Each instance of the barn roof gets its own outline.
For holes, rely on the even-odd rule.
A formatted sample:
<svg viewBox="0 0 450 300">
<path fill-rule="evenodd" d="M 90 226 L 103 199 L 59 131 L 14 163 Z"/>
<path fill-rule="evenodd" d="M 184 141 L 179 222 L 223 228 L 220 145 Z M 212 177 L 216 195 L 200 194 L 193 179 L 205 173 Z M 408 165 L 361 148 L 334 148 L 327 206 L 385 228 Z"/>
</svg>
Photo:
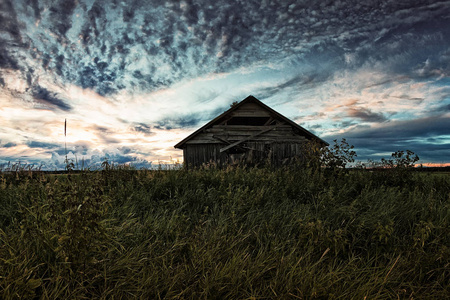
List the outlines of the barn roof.
<svg viewBox="0 0 450 300">
<path fill-rule="evenodd" d="M 177 148 L 182 149 L 187 141 L 191 140 L 200 133 L 209 128 L 215 125 L 232 113 L 234 111 L 238 109 L 243 105 L 247 103 L 253 103 L 257 104 L 274 116 L 278 119 L 283 121 L 290 125 L 296 129 L 303 134 L 308 139 L 316 140 L 325 145 L 329 145 L 328 143 L 307 130 L 291 120 L 282 115 L 263 103 L 252 95 L 251 95 L 246 98 L 232 107 L 203 126 L 175 145 L 174 147 Z"/>
</svg>

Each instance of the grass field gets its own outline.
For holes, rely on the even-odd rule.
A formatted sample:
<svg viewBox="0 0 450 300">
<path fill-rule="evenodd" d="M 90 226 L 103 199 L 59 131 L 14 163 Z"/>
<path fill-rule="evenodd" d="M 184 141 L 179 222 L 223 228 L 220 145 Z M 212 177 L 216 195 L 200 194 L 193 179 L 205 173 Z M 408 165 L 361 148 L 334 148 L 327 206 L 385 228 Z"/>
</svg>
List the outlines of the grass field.
<svg viewBox="0 0 450 300">
<path fill-rule="evenodd" d="M 133 298 L 234 299 L 442 299 L 450 297 L 450 176 L 394 170 L 379 171 L 308 168 L 299 166 L 288 168 L 241 168 L 163 171 L 133 171 L 123 167 L 94 172 L 82 172 L 75 175 L 51 176 L 41 172 L 14 171 L 0 173 L 0 299 L 42 298 L 47 299 L 86 298 L 113 299 Z"/>
</svg>

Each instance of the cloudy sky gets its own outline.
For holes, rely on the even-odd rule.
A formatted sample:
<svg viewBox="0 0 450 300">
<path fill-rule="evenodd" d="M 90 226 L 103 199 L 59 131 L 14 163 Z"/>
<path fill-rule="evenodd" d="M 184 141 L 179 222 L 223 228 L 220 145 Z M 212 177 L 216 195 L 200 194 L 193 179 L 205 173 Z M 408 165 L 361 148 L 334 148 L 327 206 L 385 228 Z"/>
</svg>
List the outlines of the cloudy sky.
<svg viewBox="0 0 450 300">
<path fill-rule="evenodd" d="M 229 107 L 230 103 L 252 95 L 327 141 L 344 138 L 355 145 L 360 160 L 387 158 L 393 151 L 409 149 L 417 153 L 423 163 L 445 164 L 450 162 L 450 1 L 406 0 L 267 1 L 233 0 L 200 1 L 136 0 L 0 0 L 0 163 L 15 162 L 43 164 L 46 169 L 64 168 L 64 120 L 67 119 L 67 149 L 69 157 L 92 166 L 106 158 L 117 163 L 132 163 L 139 167 L 182 160 L 182 151 L 172 148 L 177 142 Z"/>
</svg>

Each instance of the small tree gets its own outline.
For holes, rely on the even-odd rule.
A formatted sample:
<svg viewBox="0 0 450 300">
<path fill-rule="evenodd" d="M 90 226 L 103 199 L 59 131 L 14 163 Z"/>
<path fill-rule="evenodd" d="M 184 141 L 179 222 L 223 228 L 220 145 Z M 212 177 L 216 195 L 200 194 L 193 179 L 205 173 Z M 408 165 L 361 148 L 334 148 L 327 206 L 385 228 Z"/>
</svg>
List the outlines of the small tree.
<svg viewBox="0 0 450 300">
<path fill-rule="evenodd" d="M 380 181 L 389 186 L 400 186 L 409 185 L 413 184 L 413 172 L 411 172 L 415 166 L 415 164 L 419 159 L 418 155 L 413 152 L 409 150 L 405 151 L 399 151 L 392 153 L 391 158 L 387 159 L 382 158 L 381 160 L 380 167 L 386 171 L 379 175 L 383 175 Z"/>
<path fill-rule="evenodd" d="M 328 168 L 345 168 L 348 163 L 353 163 L 357 155 L 354 150 L 354 146 L 348 143 L 344 137 L 340 142 L 334 139 L 334 145 L 323 148 L 321 155 L 321 161 L 322 165 Z"/>
<path fill-rule="evenodd" d="M 355 161 L 356 153 L 354 150 L 354 146 L 349 144 L 344 137 L 339 143 L 336 139 L 333 146 L 324 146 L 317 141 L 310 141 L 305 144 L 303 150 L 304 158 L 305 162 L 308 167 L 318 168 L 323 167 L 330 169 L 344 169 L 348 163 L 352 163 Z"/>
<path fill-rule="evenodd" d="M 416 162 L 419 161 L 419 157 L 412 151 L 408 150 L 404 151 L 397 151 L 391 154 L 392 159 L 386 159 L 382 158 L 381 161 L 383 167 L 388 168 L 395 168 L 399 169 L 412 168 L 414 167 Z"/>
</svg>

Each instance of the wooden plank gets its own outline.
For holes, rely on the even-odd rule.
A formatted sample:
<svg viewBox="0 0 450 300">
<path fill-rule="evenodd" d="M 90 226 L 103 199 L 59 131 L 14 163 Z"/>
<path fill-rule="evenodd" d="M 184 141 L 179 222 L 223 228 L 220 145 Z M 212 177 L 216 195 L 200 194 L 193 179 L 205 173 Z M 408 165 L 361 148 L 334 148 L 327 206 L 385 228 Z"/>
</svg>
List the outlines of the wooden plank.
<svg viewBox="0 0 450 300">
<path fill-rule="evenodd" d="M 285 142 L 288 143 L 297 142 L 301 142 L 299 143 L 306 141 L 306 138 L 302 137 L 294 137 L 296 136 L 288 137 L 279 137 L 281 136 L 271 137 L 258 136 L 256 137 L 248 137 L 232 138 L 224 139 L 230 142 L 226 143 L 217 139 L 201 139 L 191 140 L 185 143 L 190 144 L 209 144 L 207 143 L 214 144 L 231 144 L 240 141 L 244 139 L 249 142 L 274 142 L 281 143 Z"/>
<path fill-rule="evenodd" d="M 223 152 L 244 142 L 248 140 L 264 133 L 271 130 L 275 129 L 278 126 L 273 126 L 272 128 L 266 129 L 252 135 L 246 138 L 244 138 L 227 146 L 220 149 L 220 152 Z"/>
<path fill-rule="evenodd" d="M 212 143 L 216 143 L 220 139 L 229 141 L 233 143 L 243 139 L 258 141 L 259 140 L 269 141 L 271 140 L 276 141 L 305 140 L 306 138 L 302 136 L 295 135 L 289 134 L 282 134 L 270 132 L 270 133 L 261 134 L 255 136 L 247 134 L 231 135 L 227 134 L 223 135 L 219 134 L 207 134 L 209 135 L 190 140 L 190 144 L 194 144 L 200 141 L 208 141 Z"/>
<path fill-rule="evenodd" d="M 229 140 L 233 139 L 238 140 L 247 137 L 253 136 L 253 135 L 262 132 L 260 131 L 230 131 L 228 132 L 222 131 L 218 132 L 210 132 L 198 134 L 193 140 L 202 140 L 206 139 L 213 140 L 216 138 L 214 136 Z M 291 131 L 279 131 L 275 130 L 271 131 L 269 127 L 262 131 L 268 131 L 260 135 L 267 137 L 297 137 L 295 136 L 303 137 L 300 135 L 298 135 Z"/>
<path fill-rule="evenodd" d="M 242 146 L 241 148 L 248 150 L 255 151 L 264 152 L 264 151 L 260 149 L 256 149 L 253 145 L 251 146 Z M 225 139 L 223 139 L 217 136 L 212 136 L 222 142 L 227 144 L 231 144 L 231 142 Z"/>
<path fill-rule="evenodd" d="M 273 127 L 274 125 L 269 126 L 269 125 L 262 126 L 258 126 L 236 125 L 216 125 L 206 130 L 207 132 L 209 131 L 214 132 L 220 130 L 251 130 L 260 131 L 269 128 Z M 282 130 L 292 130 L 292 126 L 288 125 L 281 125 L 275 129 L 277 130 L 275 131 Z"/>
<path fill-rule="evenodd" d="M 302 143 L 306 141 L 306 139 L 298 138 L 275 138 L 269 137 L 271 138 L 263 137 L 255 137 L 251 139 L 246 139 L 245 143 L 246 142 L 253 142 L 274 143 Z M 206 144 L 223 144 L 225 143 L 218 140 L 191 140 L 186 142 L 187 145 Z M 234 143 L 239 142 L 238 146 L 241 142 L 241 140 L 230 140 L 231 143 Z"/>
<path fill-rule="evenodd" d="M 232 143 L 224 138 L 218 137 L 220 136 L 213 135 L 213 138 L 218 140 L 227 144 L 231 144 Z"/>
<path fill-rule="evenodd" d="M 190 140 L 185 143 L 190 145 L 197 144 L 223 144 L 223 143 L 217 140 L 201 139 L 197 140 Z"/>
<path fill-rule="evenodd" d="M 304 141 L 305 139 L 304 137 L 290 136 L 265 136 L 262 135 L 254 137 L 244 136 L 233 136 L 223 137 L 219 136 L 219 138 L 223 138 L 228 141 L 232 143 L 239 141 L 243 139 L 247 139 L 249 141 L 255 141 L 253 142 L 264 141 L 282 142 L 284 141 L 288 142 L 295 141 Z M 207 139 L 210 141 L 212 140 Z"/>
<path fill-rule="evenodd" d="M 274 118 L 272 117 L 270 117 L 269 120 L 268 119 L 264 125 L 266 126 L 270 125 L 270 122 L 271 124 L 274 120 Z"/>
<path fill-rule="evenodd" d="M 285 143 L 283 142 L 290 143 L 301 143 L 306 141 L 306 139 L 301 137 L 292 137 L 288 138 L 284 137 L 275 137 L 277 138 L 271 137 L 258 137 L 250 139 L 247 141 L 254 142 L 268 142 Z"/>
<path fill-rule="evenodd" d="M 229 120 L 233 117 L 231 115 L 227 115 L 229 116 L 225 116 L 227 117 L 223 119 L 222 122 L 220 122 L 221 125 L 225 125 L 228 121 Z M 217 126 L 216 124 L 215 126 Z"/>
<path fill-rule="evenodd" d="M 254 134 L 258 132 L 231 132 L 227 133 L 221 132 L 219 133 L 210 133 L 201 137 L 197 138 L 200 139 L 215 139 L 214 135 L 215 136 L 216 136 L 223 139 L 230 140 L 239 140 L 243 138 L 252 136 Z M 268 132 L 261 135 L 261 136 L 266 137 L 271 137 L 275 138 L 280 137 L 285 137 L 287 138 L 299 136 L 291 132 L 286 131 L 284 132 Z"/>
<path fill-rule="evenodd" d="M 289 126 L 287 130 L 279 130 L 279 128 L 275 126 L 254 126 L 254 128 L 264 128 L 263 130 L 255 131 L 256 130 L 246 131 L 238 131 L 212 130 L 213 132 L 200 133 L 193 139 L 187 142 L 189 144 L 216 144 L 220 143 L 225 144 L 229 144 L 238 142 L 242 140 L 251 141 L 257 141 L 290 142 L 295 142 L 304 141 L 305 137 L 294 133 Z M 284 127 L 284 125 L 280 125 L 280 127 Z"/>
<path fill-rule="evenodd" d="M 212 142 L 216 141 L 217 140 L 213 138 L 213 134 L 211 133 L 201 133 L 199 134 L 194 138 L 190 141 L 195 141 L 193 142 L 200 140 L 208 140 Z"/>
<path fill-rule="evenodd" d="M 246 111 L 235 111 L 230 114 L 234 117 L 269 117 L 271 116 L 268 112 L 264 111 L 253 111 L 250 110 Z"/>
<path fill-rule="evenodd" d="M 218 131 L 220 130 L 205 133 L 205 136 L 213 135 L 222 136 L 250 136 L 254 134 L 258 133 L 262 131 L 269 130 L 263 135 L 268 136 L 302 136 L 304 135 L 296 134 L 294 131 L 290 130 L 279 130 L 275 129 L 271 131 L 269 127 L 265 127 L 264 129 L 258 130 L 247 130 L 249 131 L 240 130 Z"/>
<path fill-rule="evenodd" d="M 240 130 L 231 130 L 227 131 L 223 130 L 211 130 L 204 133 L 203 133 L 202 137 L 209 136 L 217 135 L 220 136 L 230 136 L 234 135 L 239 136 L 249 136 L 262 131 L 263 130 L 268 129 L 270 128 L 265 127 L 264 129 L 258 130 L 246 130 L 248 131 Z M 297 134 L 291 130 L 274 130 L 269 132 L 265 134 L 268 135 L 280 135 L 285 136 L 289 135 L 296 136 L 302 136 L 304 135 Z"/>
</svg>

